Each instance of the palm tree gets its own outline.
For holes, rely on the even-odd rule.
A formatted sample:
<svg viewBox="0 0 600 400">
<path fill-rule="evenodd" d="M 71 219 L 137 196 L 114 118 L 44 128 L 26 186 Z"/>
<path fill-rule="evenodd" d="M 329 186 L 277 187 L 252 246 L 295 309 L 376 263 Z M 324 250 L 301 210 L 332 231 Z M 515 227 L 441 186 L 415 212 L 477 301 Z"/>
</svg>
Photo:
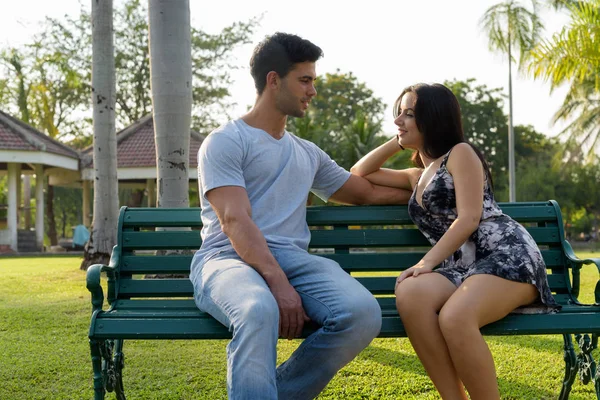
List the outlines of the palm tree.
<svg viewBox="0 0 600 400">
<path fill-rule="evenodd" d="M 189 207 L 189 157 L 192 99 L 192 70 L 190 13 L 189 0 L 148 0 L 151 91 L 156 149 L 157 171 L 157 207 L 166 207 L 185 208 Z M 147 275 L 146 278 L 183 278 L 188 275 L 172 274 L 170 275 Z M 163 252 L 163 254 L 175 254 L 190 253 L 185 250 Z M 181 228 L 161 228 L 164 230 Z"/>
<path fill-rule="evenodd" d="M 560 108 L 554 115 L 554 122 L 563 121 L 569 121 L 567 126 L 561 131 L 560 135 L 567 136 L 566 145 L 567 155 L 568 159 L 575 159 L 581 154 L 585 154 L 586 162 L 591 163 L 597 161 L 598 150 L 600 150 L 600 92 L 595 89 L 595 82 L 597 77 L 592 77 L 588 80 L 580 83 L 573 83 Z"/>
<path fill-rule="evenodd" d="M 343 130 L 343 135 L 345 136 L 350 148 L 351 153 L 348 158 L 350 166 L 369 152 L 387 140 L 388 139 L 381 134 L 382 130 L 382 126 L 381 122 L 373 118 L 361 111 L 358 111 L 355 116 L 350 125 Z"/>
<path fill-rule="evenodd" d="M 571 23 L 550 39 L 541 41 L 532 51 L 529 66 L 535 77 L 539 77 L 549 80 L 553 88 L 561 84 L 573 80 L 579 84 L 592 79 L 596 91 L 600 90 L 600 0 L 592 0 L 578 3 L 565 5 L 571 16 Z"/>
<path fill-rule="evenodd" d="M 188 173 L 192 99 L 191 34 L 189 0 L 149 0 L 149 32 L 150 66 L 152 101 L 157 157 L 157 207 L 189 207 L 189 177 Z"/>
<path fill-rule="evenodd" d="M 94 142 L 93 147 L 94 171 L 95 175 L 94 184 L 94 197 L 92 230 L 89 241 L 86 245 L 86 249 L 81 269 L 87 269 L 90 265 L 98 263 L 107 264 L 113 247 L 116 243 L 117 239 L 118 201 L 117 156 L 115 122 L 115 70 L 113 36 L 113 0 L 108 0 L 102 1 L 92 1 L 92 89 Z"/>
<path fill-rule="evenodd" d="M 508 55 L 509 67 L 508 71 L 509 91 L 509 130 L 508 134 L 509 156 L 509 201 L 516 202 L 514 137 L 513 120 L 512 77 L 512 64 L 514 60 L 521 70 L 529 52 L 534 46 L 538 42 L 543 26 L 537 15 L 538 7 L 538 0 L 531 0 L 531 10 L 515 0 L 509 0 L 495 5 L 488 9 L 480 20 L 480 24 L 483 30 L 487 34 L 489 41 L 489 47 L 491 51 Z M 515 60 L 514 53 L 516 49 L 518 53 L 518 60 Z"/>
<path fill-rule="evenodd" d="M 570 122 L 561 133 L 567 136 L 566 144 L 572 158 L 579 153 L 587 153 L 587 161 L 593 161 L 600 139 L 600 0 L 591 0 L 587 1 L 556 1 L 570 12 L 571 22 L 550 39 L 542 41 L 532 50 L 528 68 L 536 78 L 541 78 L 550 82 L 551 90 L 564 83 L 571 82 L 571 87 L 561 107 L 555 115 L 554 122 L 561 120 Z"/>
</svg>

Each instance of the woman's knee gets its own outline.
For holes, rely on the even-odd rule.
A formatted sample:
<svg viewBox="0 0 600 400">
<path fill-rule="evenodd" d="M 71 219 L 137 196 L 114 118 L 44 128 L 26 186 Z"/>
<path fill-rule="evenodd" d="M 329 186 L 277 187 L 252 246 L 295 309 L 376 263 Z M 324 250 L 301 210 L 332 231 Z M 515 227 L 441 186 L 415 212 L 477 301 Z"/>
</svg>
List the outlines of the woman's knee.
<svg viewBox="0 0 600 400">
<path fill-rule="evenodd" d="M 425 282 L 416 278 L 410 277 L 401 282 L 397 287 L 395 291 L 397 309 L 401 316 L 408 317 L 413 314 L 421 314 L 424 308 L 431 308 L 433 305 L 430 298 L 427 293 L 431 290 L 430 286 L 424 284 Z"/>
<path fill-rule="evenodd" d="M 479 328 L 476 317 L 466 309 L 463 309 L 455 306 L 447 305 L 440 310 L 438 320 L 441 331 L 447 343 L 451 344 L 453 342 L 460 341 L 470 333 L 478 332 Z"/>
</svg>

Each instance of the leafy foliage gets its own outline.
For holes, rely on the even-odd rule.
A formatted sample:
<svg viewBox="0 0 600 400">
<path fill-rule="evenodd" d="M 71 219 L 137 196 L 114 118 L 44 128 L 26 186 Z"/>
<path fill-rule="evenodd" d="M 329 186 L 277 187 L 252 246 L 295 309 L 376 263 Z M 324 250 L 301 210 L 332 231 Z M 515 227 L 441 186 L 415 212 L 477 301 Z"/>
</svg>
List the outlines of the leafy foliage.
<svg viewBox="0 0 600 400">
<path fill-rule="evenodd" d="M 311 106 L 303 118 L 289 118 L 287 129 L 299 136 L 315 143 L 325 151 L 340 165 L 348 169 L 361 157 L 383 142 L 385 138 L 382 134 L 383 111 L 386 107 L 381 99 L 374 96 L 374 92 L 361 82 L 351 73 L 342 73 L 338 70 L 332 74 L 328 73 L 316 80 L 315 87 L 318 94 L 311 102 Z"/>
<path fill-rule="evenodd" d="M 600 15 L 600 0 L 591 0 L 587 1 L 553 1 L 552 5 L 558 8 L 566 8 L 572 21 L 551 38 L 543 40 L 532 50 L 528 68 L 535 78 L 539 78 L 550 82 L 551 90 L 565 83 L 570 83 L 571 86 L 560 109 L 555 113 L 555 121 L 566 121 L 568 125 L 561 134 L 566 139 L 567 157 L 571 160 L 579 153 L 584 152 L 587 162 L 591 163 L 597 160 L 598 148 L 600 137 Z"/>
<path fill-rule="evenodd" d="M 25 96 L 31 116 L 29 123 L 52 136 L 68 140 L 91 133 L 90 103 L 91 61 L 91 43 L 90 14 L 83 7 L 77 17 L 66 16 L 62 19 L 47 18 L 41 32 L 34 36 L 33 42 L 21 49 L 4 49 L 1 56 L 6 81 L 0 81 L 0 106 L 13 113 L 23 109 L 19 107 L 19 96 Z M 230 106 L 229 89 L 231 82 L 230 71 L 237 67 L 232 55 L 235 47 L 248 43 L 261 18 L 255 17 L 246 22 L 237 22 L 225 28 L 219 34 L 209 34 L 192 26 L 192 40 L 194 115 L 192 128 L 205 134 L 221 122 L 219 116 L 226 116 Z M 117 82 L 116 124 L 119 129 L 126 127 L 151 111 L 147 9 L 140 0 L 128 0 L 115 10 L 114 20 L 115 34 L 115 63 Z M 12 60 L 18 60 L 20 69 L 16 68 Z"/>
<path fill-rule="evenodd" d="M 480 20 L 480 24 L 483 30 L 487 34 L 489 41 L 489 51 L 498 52 L 509 55 L 509 62 L 517 62 L 521 67 L 527 58 L 530 50 L 536 45 L 539 40 L 543 25 L 538 16 L 538 9 L 539 5 L 537 0 L 530 0 L 530 8 L 526 7 L 522 2 L 515 0 L 508 0 L 504 2 L 496 4 L 488 9 Z M 513 52 L 515 49 L 519 54 L 518 60 L 514 59 Z"/>
</svg>

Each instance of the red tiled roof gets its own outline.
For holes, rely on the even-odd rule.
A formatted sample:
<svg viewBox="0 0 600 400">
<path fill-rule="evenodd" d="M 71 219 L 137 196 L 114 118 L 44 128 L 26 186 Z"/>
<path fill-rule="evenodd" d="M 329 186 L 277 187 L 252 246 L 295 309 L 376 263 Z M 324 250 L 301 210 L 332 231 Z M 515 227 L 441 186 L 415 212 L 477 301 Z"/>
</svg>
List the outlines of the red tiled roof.
<svg viewBox="0 0 600 400">
<path fill-rule="evenodd" d="M 78 153 L 69 147 L 53 139 L 21 121 L 1 111 L 0 112 L 0 150 L 42 151 L 56 154 L 76 159 L 79 159 Z"/>
<path fill-rule="evenodd" d="M 117 168 L 131 168 L 156 167 L 156 151 L 152 115 L 147 115 L 128 127 L 117 133 Z M 197 152 L 204 138 L 200 133 L 190 131 L 189 168 L 197 168 Z M 86 159 L 83 164 L 83 168 L 93 168 L 93 147 L 87 147 L 83 153 Z"/>
<path fill-rule="evenodd" d="M 36 150 L 19 135 L 14 132 L 4 123 L 0 119 L 0 148 L 7 150 Z"/>
</svg>

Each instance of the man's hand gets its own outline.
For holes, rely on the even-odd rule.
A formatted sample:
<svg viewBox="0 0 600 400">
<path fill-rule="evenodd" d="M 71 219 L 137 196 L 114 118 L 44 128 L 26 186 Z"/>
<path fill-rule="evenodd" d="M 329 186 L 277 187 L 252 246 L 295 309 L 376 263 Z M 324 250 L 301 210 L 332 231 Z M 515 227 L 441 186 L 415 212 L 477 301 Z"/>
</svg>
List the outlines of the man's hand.
<svg viewBox="0 0 600 400">
<path fill-rule="evenodd" d="M 310 321 L 303 308 L 301 298 L 292 285 L 286 280 L 282 280 L 276 284 L 269 286 L 278 304 L 280 314 L 279 331 L 279 336 L 290 340 L 300 336 L 305 322 Z"/>
</svg>

